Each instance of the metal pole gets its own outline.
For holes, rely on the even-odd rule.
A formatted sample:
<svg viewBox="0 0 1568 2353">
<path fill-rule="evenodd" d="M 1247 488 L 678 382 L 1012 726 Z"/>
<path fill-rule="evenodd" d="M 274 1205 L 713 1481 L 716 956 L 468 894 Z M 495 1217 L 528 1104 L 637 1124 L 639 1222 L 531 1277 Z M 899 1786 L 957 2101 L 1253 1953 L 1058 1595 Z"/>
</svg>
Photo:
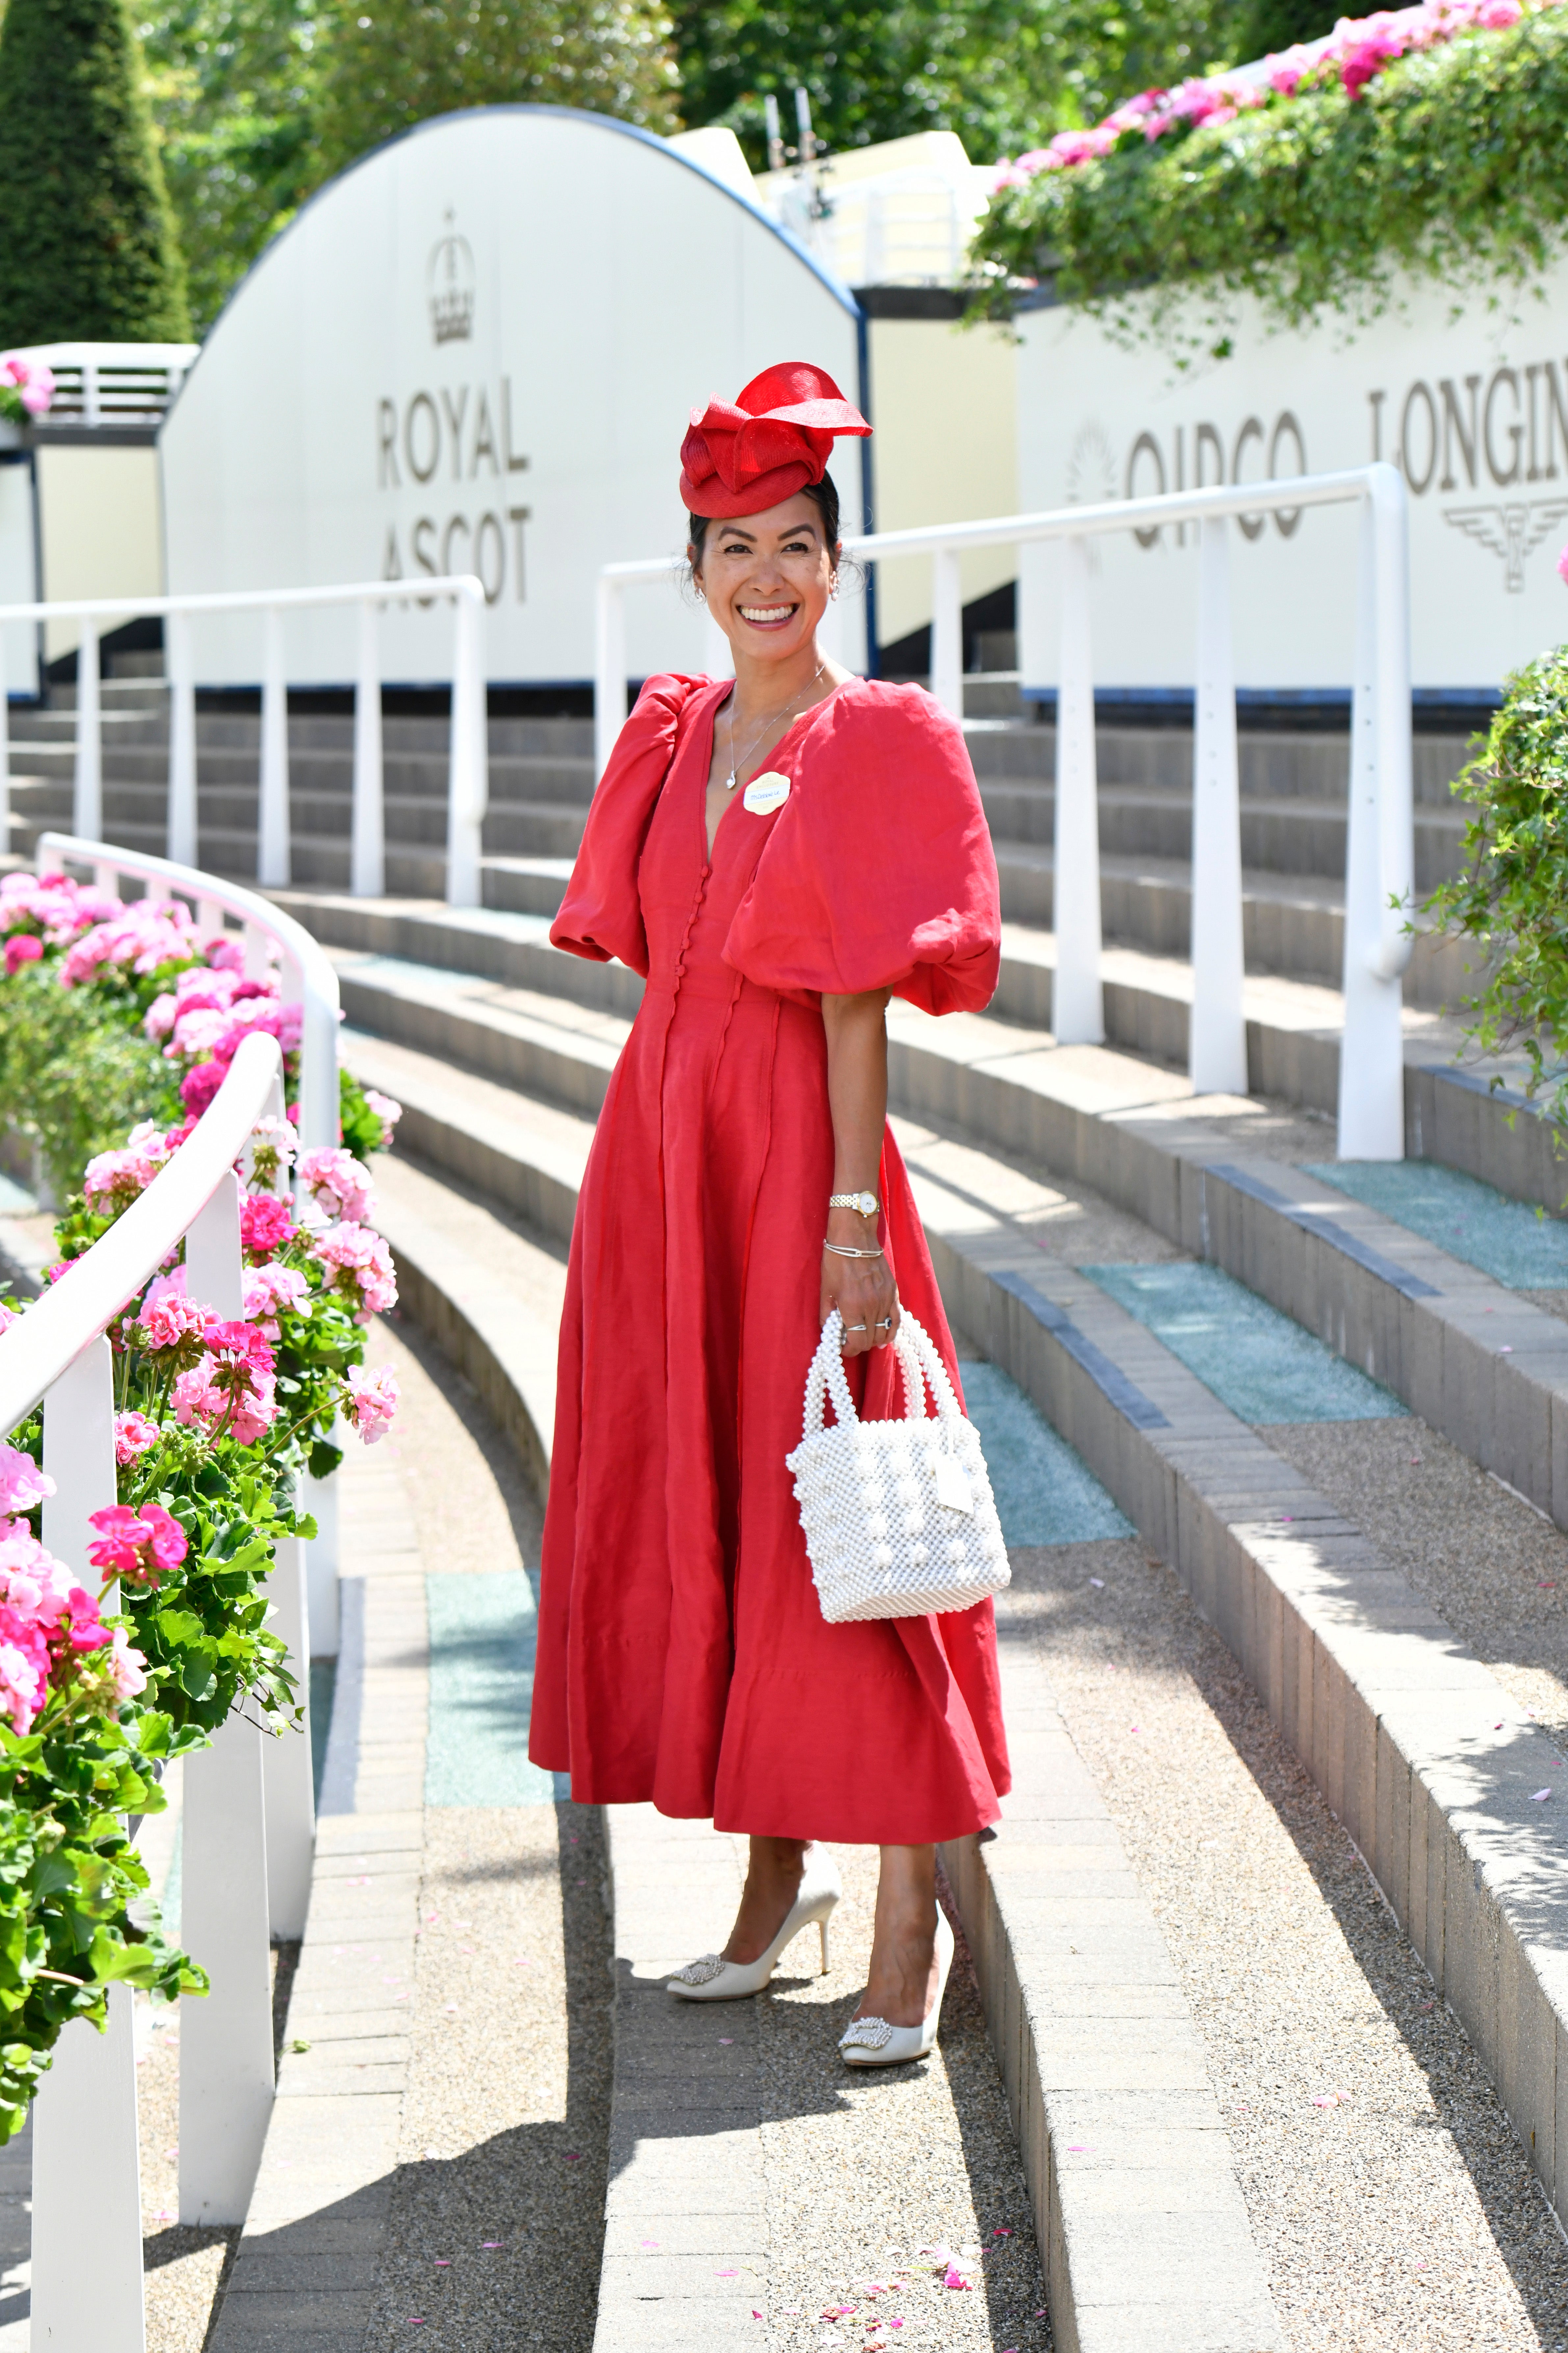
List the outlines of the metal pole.
<svg viewBox="0 0 1568 2353">
<path fill-rule="evenodd" d="M 170 693 L 170 735 L 167 834 L 167 854 L 171 860 L 194 866 L 197 853 L 197 786 L 194 675 L 188 616 L 172 612 L 165 621 L 165 664 Z"/>
<path fill-rule="evenodd" d="M 455 598 L 452 692 L 449 744 L 447 903 L 456 907 L 473 908 L 482 904 L 482 828 L 488 803 L 488 718 L 483 640 L 483 593 L 477 581 L 470 592 L 459 592 Z"/>
<path fill-rule="evenodd" d="M 1060 1044 L 1100 1043 L 1104 1035 L 1100 965 L 1101 937 L 1096 754 L 1091 640 L 1089 604 L 1089 550 L 1087 539 L 1075 536 L 1065 541 L 1061 643 L 1058 705 L 1053 903 L 1057 954 L 1051 1028 Z"/>
<path fill-rule="evenodd" d="M 230 1715 L 207 1748 L 195 1752 L 184 1762 L 181 1938 L 211 1975 L 211 1994 L 181 2001 L 179 2207 L 182 2222 L 195 2226 L 244 2222 L 274 2097 L 266 1821 L 260 1730 L 244 1713 Z M 243 1303 L 238 1184 L 230 1172 L 185 1234 L 188 1293 L 226 1317 L 238 1316 Z"/>
<path fill-rule="evenodd" d="M 1246 1095 L 1247 1090 L 1247 1041 L 1243 1003 L 1244 952 L 1237 753 L 1230 602 L 1228 524 L 1224 518 L 1205 518 L 1200 524 L 1200 587 L 1194 733 L 1191 917 L 1193 988 L 1188 1067 L 1194 1093 Z"/>
<path fill-rule="evenodd" d="M 266 611 L 260 738 L 258 879 L 264 887 L 288 887 L 291 879 L 289 773 L 285 646 L 282 613 L 275 607 Z"/>
<path fill-rule="evenodd" d="M 1341 1051 L 1337 1151 L 1344 1160 L 1398 1160 L 1404 1156 L 1404 1092 L 1401 990 L 1398 972 L 1384 973 L 1385 921 L 1382 793 L 1400 795 L 1402 765 L 1408 814 L 1409 721 L 1407 637 L 1403 649 L 1405 691 L 1401 714 L 1398 684 L 1401 648 L 1387 641 L 1405 607 L 1404 593 L 1381 594 L 1379 531 L 1375 501 L 1370 495 L 1361 501 L 1346 863 L 1343 993 L 1344 1016 Z M 1382 765 L 1402 717 L 1404 747 L 1393 746 L 1392 775 Z M 1383 705 L 1391 699 L 1395 708 L 1385 714 Z"/>
<path fill-rule="evenodd" d="M 595 777 L 603 775 L 626 716 L 626 663 L 624 584 L 602 574 L 598 584 L 595 634 Z"/>
<path fill-rule="evenodd" d="M 100 677 L 100 633 L 96 618 L 82 617 L 79 648 L 73 825 L 79 839 L 96 840 L 102 839 L 101 726 Z"/>
<path fill-rule="evenodd" d="M 31 2345 L 66 2353 L 89 2346 L 110 2353 L 142 2353 L 145 2342 L 136 2079 L 130 1988 L 118 1984 L 108 1990 L 108 2031 L 101 2036 L 82 2020 L 66 2027 L 37 2096 L 34 2114 Z M 116 1500 L 111 1355 L 107 1340 L 94 1339 L 47 1393 L 44 1419 L 44 1464 L 58 1490 L 43 1505 L 44 1545 L 94 1588 L 98 1580 L 87 1559 L 90 1514 Z M 92 2216 L 92 2256 L 83 2260 L 83 2215 Z M 119 1606 L 112 1588 L 103 1598 L 108 1610 Z"/>
<path fill-rule="evenodd" d="M 932 604 L 930 691 L 934 699 L 962 724 L 963 709 L 961 558 L 956 549 L 939 549 L 932 557 Z"/>
<path fill-rule="evenodd" d="M 353 895 L 378 897 L 384 894 L 384 850 L 381 686 L 377 639 L 379 614 L 368 597 L 360 604 L 359 658 L 355 696 L 350 887 Z"/>
</svg>

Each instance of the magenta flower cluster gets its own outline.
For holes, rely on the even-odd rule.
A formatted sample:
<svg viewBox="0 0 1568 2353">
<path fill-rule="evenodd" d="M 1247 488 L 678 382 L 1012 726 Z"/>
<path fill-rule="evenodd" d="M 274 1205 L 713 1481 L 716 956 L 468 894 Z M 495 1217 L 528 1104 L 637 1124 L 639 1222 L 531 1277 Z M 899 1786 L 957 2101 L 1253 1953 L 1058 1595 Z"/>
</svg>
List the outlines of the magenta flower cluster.
<svg viewBox="0 0 1568 2353">
<path fill-rule="evenodd" d="M 95 1654 L 104 1651 L 109 1688 L 119 1699 L 129 1698 L 145 1686 L 144 1659 L 129 1645 L 123 1630 L 110 1630 L 102 1623 L 98 1601 L 88 1594 L 69 1568 L 38 1542 L 23 1515 L 55 1493 L 55 1482 L 22 1450 L 0 1444 L 0 1715 L 18 1736 L 30 1730 L 53 1694 L 67 1694 L 91 1666 Z"/>
<path fill-rule="evenodd" d="M 1173 89 L 1152 89 L 1124 102 L 1095 126 L 1058 132 L 1047 146 L 999 163 L 994 185 L 996 191 L 1026 185 L 1042 172 L 1069 169 L 1106 155 L 1133 136 L 1151 142 L 1210 122 L 1226 122 L 1245 112 L 1338 83 L 1352 100 L 1398 58 L 1453 40 L 1467 32 L 1506 30 L 1527 13 L 1521 0 L 1420 0 L 1420 5 L 1340 20 L 1326 41 L 1300 46 L 1264 60 L 1262 77 L 1234 72 L 1190 79 Z M 1532 0 L 1535 9 L 1562 5 L 1562 0 Z"/>
</svg>

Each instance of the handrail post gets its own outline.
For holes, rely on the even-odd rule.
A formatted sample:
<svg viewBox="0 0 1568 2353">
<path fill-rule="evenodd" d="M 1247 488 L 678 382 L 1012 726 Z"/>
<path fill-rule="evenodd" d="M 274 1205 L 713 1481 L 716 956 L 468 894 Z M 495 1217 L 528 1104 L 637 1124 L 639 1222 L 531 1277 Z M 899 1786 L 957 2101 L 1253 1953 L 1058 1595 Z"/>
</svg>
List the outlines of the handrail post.
<svg viewBox="0 0 1568 2353">
<path fill-rule="evenodd" d="M 90 2347 L 102 2353 L 143 2353 L 145 2340 L 136 2077 L 131 1989 L 119 1983 L 108 1989 L 108 2030 L 102 2036 L 79 2019 L 65 2027 L 34 2105 L 31 2340 L 35 2347 Z M 107 1340 L 100 1335 L 51 1386 L 44 1402 L 44 1465 L 58 1489 L 43 1507 L 42 1541 L 94 1590 L 98 1576 L 89 1564 L 89 1514 L 116 1502 L 111 1354 Z M 91 2217 L 91 2256 L 83 2253 L 83 2217 Z M 109 1611 L 119 1606 L 112 1588 L 103 1598 Z"/>
<path fill-rule="evenodd" d="M 171 613 L 164 621 L 165 665 L 170 698 L 169 779 L 167 821 L 167 856 L 174 861 L 193 866 L 196 860 L 198 820 L 194 669 L 191 653 L 189 618 L 184 613 Z"/>
<path fill-rule="evenodd" d="M 1104 1032 L 1100 962 L 1101 927 L 1094 699 L 1089 594 L 1089 548 L 1087 539 L 1075 535 L 1065 540 L 1060 661 L 1058 694 L 1053 912 L 1057 955 L 1051 1029 L 1060 1044 L 1101 1043 Z"/>
<path fill-rule="evenodd" d="M 352 895 L 378 897 L 384 894 L 384 839 L 382 708 L 377 610 L 368 597 L 360 603 L 358 666 L 355 689 L 350 887 Z"/>
<path fill-rule="evenodd" d="M 206 1748 L 192 1753 L 184 1762 L 181 1939 L 212 1978 L 210 1995 L 181 2000 L 179 2209 L 182 2223 L 205 2226 L 244 2222 L 274 2097 L 266 1823 L 261 1731 L 244 1708 L 228 1717 Z M 243 1298 L 238 1184 L 226 1171 L 215 1194 L 188 1229 L 185 1240 L 187 1295 L 228 1318 L 240 1314 Z"/>
<path fill-rule="evenodd" d="M 288 887 L 291 879 L 289 770 L 285 646 L 282 613 L 272 606 L 266 610 L 259 754 L 258 878 L 264 887 Z"/>
<path fill-rule="evenodd" d="M 476 588 L 455 596 L 453 661 L 449 740 L 447 904 L 464 909 L 482 904 L 482 828 L 488 804 L 489 765 L 487 693 L 484 665 L 482 591 Z"/>
<path fill-rule="evenodd" d="M 78 668 L 73 822 L 75 832 L 83 839 L 97 839 L 102 836 L 102 768 L 99 628 L 97 618 L 85 616 L 80 621 Z"/>
<path fill-rule="evenodd" d="M 1386 951 L 1391 915 L 1385 902 L 1392 890 L 1409 894 L 1409 863 L 1400 871 L 1394 844 L 1385 852 L 1384 794 L 1391 798 L 1390 835 L 1410 828 L 1409 666 L 1406 582 L 1402 575 L 1403 529 L 1381 523 L 1375 488 L 1360 501 L 1358 575 L 1347 827 L 1342 1026 L 1338 1107 L 1338 1156 L 1349 1160 L 1399 1160 L 1405 1155 L 1404 1074 L 1400 965 Z M 1399 527 L 1404 520 L 1397 502 L 1385 499 Z"/>
<path fill-rule="evenodd" d="M 1188 1069 L 1194 1093 L 1246 1095 L 1247 1090 L 1247 1039 L 1243 1000 L 1244 948 L 1237 752 L 1230 600 L 1228 523 L 1223 517 L 1207 517 L 1200 522 L 1200 584 L 1194 756 L 1191 907 L 1192 1008 Z"/>
<path fill-rule="evenodd" d="M 602 776 L 627 714 L 626 684 L 626 618 L 623 583 L 601 572 L 597 586 L 595 635 L 595 781 Z"/>
<path fill-rule="evenodd" d="M 930 691 L 936 702 L 962 724 L 963 714 L 962 597 L 961 560 L 957 550 L 941 547 L 932 556 L 932 615 L 931 627 Z"/>
</svg>

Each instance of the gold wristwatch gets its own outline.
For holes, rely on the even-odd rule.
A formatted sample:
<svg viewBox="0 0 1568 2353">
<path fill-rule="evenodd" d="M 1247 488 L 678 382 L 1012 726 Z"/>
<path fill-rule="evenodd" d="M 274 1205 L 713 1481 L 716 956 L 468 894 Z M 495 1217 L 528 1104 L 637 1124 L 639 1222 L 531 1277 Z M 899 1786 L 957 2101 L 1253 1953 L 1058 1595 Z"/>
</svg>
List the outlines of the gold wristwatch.
<svg viewBox="0 0 1568 2353">
<path fill-rule="evenodd" d="M 868 1191 L 830 1195 L 828 1205 L 829 1209 L 844 1208 L 853 1209 L 863 1218 L 869 1219 L 879 1215 L 880 1205 L 875 1194 Z"/>
</svg>

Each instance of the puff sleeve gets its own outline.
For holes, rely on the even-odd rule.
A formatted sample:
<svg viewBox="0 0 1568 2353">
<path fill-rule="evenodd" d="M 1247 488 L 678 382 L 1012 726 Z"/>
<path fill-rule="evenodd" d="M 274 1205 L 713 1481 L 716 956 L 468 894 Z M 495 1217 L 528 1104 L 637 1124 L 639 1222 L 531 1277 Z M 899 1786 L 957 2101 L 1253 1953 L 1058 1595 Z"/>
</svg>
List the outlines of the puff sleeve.
<svg viewBox="0 0 1568 2353">
<path fill-rule="evenodd" d="M 591 805 L 579 853 L 549 938 L 555 946 L 596 962 L 618 959 L 646 978 L 650 963 L 637 887 L 637 871 L 648 825 L 674 754 L 681 721 L 691 698 L 707 681 L 672 673 L 649 677 L 622 730 Z"/>
<path fill-rule="evenodd" d="M 997 872 L 989 833 L 961 728 L 923 690 L 867 681 L 842 689 L 810 731 L 791 765 L 793 783 L 726 939 L 725 960 L 754 982 L 793 996 L 854 993 L 884 987 L 933 1014 L 982 1008 L 994 994 L 999 972 L 1000 915 Z"/>
</svg>

